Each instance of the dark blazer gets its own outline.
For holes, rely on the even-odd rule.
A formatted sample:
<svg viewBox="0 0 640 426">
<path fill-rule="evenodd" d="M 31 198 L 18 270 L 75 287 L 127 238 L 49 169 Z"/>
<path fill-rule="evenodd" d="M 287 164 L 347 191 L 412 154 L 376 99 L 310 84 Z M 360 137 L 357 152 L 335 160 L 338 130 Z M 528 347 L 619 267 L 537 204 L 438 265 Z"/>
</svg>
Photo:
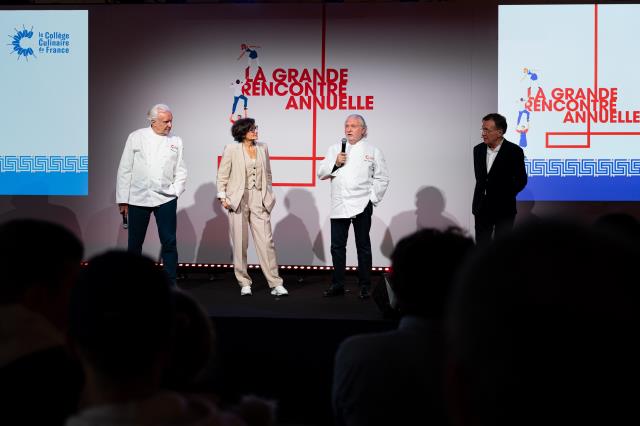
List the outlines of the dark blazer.
<svg viewBox="0 0 640 426">
<path fill-rule="evenodd" d="M 516 195 L 526 186 L 527 178 L 524 161 L 524 152 L 519 146 L 504 139 L 489 173 L 487 174 L 486 160 L 487 146 L 484 142 L 476 145 L 473 152 L 475 177 L 476 181 L 471 212 L 475 215 L 484 214 L 495 216 L 508 216 L 516 214 Z"/>
</svg>

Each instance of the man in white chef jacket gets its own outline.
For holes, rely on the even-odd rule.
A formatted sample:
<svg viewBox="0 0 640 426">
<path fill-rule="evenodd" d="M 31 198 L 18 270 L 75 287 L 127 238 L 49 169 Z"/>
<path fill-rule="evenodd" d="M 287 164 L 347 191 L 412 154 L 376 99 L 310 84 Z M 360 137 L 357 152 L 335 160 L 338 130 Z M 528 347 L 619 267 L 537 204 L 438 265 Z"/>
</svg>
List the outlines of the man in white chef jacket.
<svg viewBox="0 0 640 426">
<path fill-rule="evenodd" d="M 178 256 L 176 241 L 176 224 L 177 198 L 184 192 L 187 172 L 183 156 L 183 143 L 180 137 L 171 135 L 173 116 L 169 107 L 164 104 L 156 104 L 148 112 L 149 127 L 136 130 L 129 135 L 121 159 L 117 175 L 116 199 L 121 214 L 128 219 L 128 251 L 140 254 L 146 233 L 151 214 L 154 213 L 161 243 L 161 255 L 165 270 L 172 281 L 176 282 Z"/>
<path fill-rule="evenodd" d="M 372 209 L 380 203 L 389 184 L 388 170 L 382 152 L 367 142 L 367 126 L 363 116 L 356 114 L 348 115 L 345 124 L 346 143 L 332 145 L 318 169 L 317 175 L 322 180 L 331 179 L 331 251 L 333 266 L 332 283 L 324 293 L 325 298 L 344 294 L 344 281 L 346 262 L 346 247 L 349 228 L 353 223 L 358 259 L 358 279 L 360 290 L 359 297 L 364 300 L 370 296 L 372 258 L 370 236 Z M 345 149 L 342 153 L 343 144 Z"/>
</svg>

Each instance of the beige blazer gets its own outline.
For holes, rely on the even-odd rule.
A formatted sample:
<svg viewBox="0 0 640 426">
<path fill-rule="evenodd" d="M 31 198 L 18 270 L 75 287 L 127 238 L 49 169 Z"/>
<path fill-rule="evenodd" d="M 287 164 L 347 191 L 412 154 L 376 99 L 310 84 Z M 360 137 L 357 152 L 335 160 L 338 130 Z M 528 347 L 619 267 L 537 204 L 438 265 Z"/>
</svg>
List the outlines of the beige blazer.
<svg viewBox="0 0 640 426">
<path fill-rule="evenodd" d="M 243 196 L 246 183 L 246 169 L 244 161 L 243 144 L 236 142 L 225 146 L 220 165 L 217 174 L 217 199 L 226 199 L 232 211 L 236 211 Z M 270 213 L 275 203 L 275 197 L 272 190 L 272 177 L 268 149 L 267 145 L 263 143 L 256 143 L 257 160 L 261 162 L 263 172 L 262 175 L 262 190 L 261 188 L 262 201 L 266 211 Z"/>
</svg>

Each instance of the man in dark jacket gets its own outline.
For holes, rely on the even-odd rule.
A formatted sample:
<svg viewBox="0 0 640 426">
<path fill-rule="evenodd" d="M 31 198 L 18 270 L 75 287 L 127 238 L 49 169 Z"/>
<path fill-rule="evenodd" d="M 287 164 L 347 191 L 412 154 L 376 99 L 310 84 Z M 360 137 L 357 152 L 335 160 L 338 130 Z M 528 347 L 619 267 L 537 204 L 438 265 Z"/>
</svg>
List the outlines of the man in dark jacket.
<svg viewBox="0 0 640 426">
<path fill-rule="evenodd" d="M 475 217 L 476 242 L 478 246 L 485 246 L 491 241 L 493 237 L 510 231 L 513 227 L 516 214 L 516 195 L 526 186 L 527 178 L 525 167 L 523 149 L 503 138 L 507 128 L 506 118 L 496 112 L 485 116 L 482 120 L 482 134 L 483 142 L 474 147 L 474 169 L 476 182 L 472 206 L 472 212 Z"/>
</svg>

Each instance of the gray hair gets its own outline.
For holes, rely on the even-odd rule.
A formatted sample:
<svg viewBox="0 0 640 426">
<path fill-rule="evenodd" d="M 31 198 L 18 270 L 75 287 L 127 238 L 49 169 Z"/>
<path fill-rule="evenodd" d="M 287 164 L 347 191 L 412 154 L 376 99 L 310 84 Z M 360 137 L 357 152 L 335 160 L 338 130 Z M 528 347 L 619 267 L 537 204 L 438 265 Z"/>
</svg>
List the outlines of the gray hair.
<svg viewBox="0 0 640 426">
<path fill-rule="evenodd" d="M 149 121 L 153 121 L 157 120 L 158 114 L 161 112 L 167 112 L 171 113 L 171 110 L 169 106 L 165 104 L 156 104 L 149 110 L 147 114 L 147 118 Z"/>
<path fill-rule="evenodd" d="M 351 114 L 345 119 L 345 123 L 351 118 L 353 118 L 359 120 L 364 130 L 363 133 L 363 137 L 366 137 L 367 135 L 367 125 L 365 120 L 363 116 L 358 114 Z"/>
</svg>

